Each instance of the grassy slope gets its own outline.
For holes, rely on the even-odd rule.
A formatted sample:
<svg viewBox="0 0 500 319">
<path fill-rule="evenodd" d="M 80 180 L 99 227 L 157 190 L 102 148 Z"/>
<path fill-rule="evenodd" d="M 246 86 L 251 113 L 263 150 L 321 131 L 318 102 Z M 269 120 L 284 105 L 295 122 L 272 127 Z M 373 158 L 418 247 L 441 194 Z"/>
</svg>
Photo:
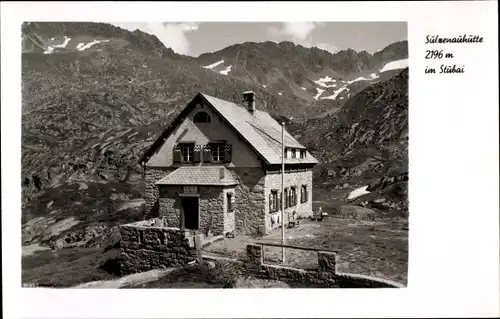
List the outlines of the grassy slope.
<svg viewBox="0 0 500 319">
<path fill-rule="evenodd" d="M 24 285 L 56 287 L 70 287 L 78 284 L 92 281 L 113 279 L 118 277 L 111 271 L 103 269 L 111 263 L 110 261 L 117 257 L 119 253 L 118 249 L 104 250 L 101 248 L 92 248 L 88 249 L 82 248 L 75 248 L 56 252 L 48 251 L 44 251 L 36 252 L 32 255 L 23 257 L 22 264 L 22 281 Z"/>
</svg>

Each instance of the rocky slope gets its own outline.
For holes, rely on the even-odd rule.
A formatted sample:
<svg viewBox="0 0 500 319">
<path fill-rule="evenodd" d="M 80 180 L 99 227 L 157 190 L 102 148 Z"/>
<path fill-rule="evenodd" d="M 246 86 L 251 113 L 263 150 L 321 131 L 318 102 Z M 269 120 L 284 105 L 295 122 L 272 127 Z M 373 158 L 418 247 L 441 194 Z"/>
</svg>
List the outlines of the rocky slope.
<svg viewBox="0 0 500 319">
<path fill-rule="evenodd" d="M 395 75 L 392 71 L 396 68 L 400 70 L 407 66 L 408 52 L 407 41 L 397 42 L 372 55 L 365 51 L 357 52 L 351 49 L 345 50 L 332 54 L 327 51 L 314 47 L 308 48 L 289 42 L 276 43 L 269 41 L 260 43 L 249 42 L 233 45 L 219 51 L 200 55 L 197 60 L 203 67 L 218 73 L 238 78 L 246 82 L 261 86 L 268 91 L 276 92 L 281 96 L 290 96 L 294 95 L 305 99 L 312 103 L 323 100 L 342 102 L 354 95 L 365 87 L 375 82 L 387 79 Z"/>
<path fill-rule="evenodd" d="M 56 245 L 99 245 L 93 238 L 107 237 L 113 233 L 112 226 L 126 217 L 144 218 L 140 202 L 138 158 L 168 123 L 196 93 L 202 92 L 236 102 L 241 102 L 241 92 L 251 89 L 258 94 L 257 108 L 267 110 L 275 117 L 286 120 L 289 130 L 322 161 L 315 178 L 318 183 L 343 183 L 349 180 L 375 178 L 407 169 L 408 99 L 407 92 L 408 70 L 401 72 L 407 57 L 407 42 L 398 42 L 373 55 L 346 49 L 334 55 L 316 48 L 309 49 L 287 42 L 244 43 L 196 58 L 179 55 L 163 45 L 156 37 L 139 31 L 131 32 L 107 24 L 95 23 L 25 23 L 22 32 L 22 157 L 23 209 L 23 243 L 39 242 Z"/>
<path fill-rule="evenodd" d="M 163 46 L 156 37 L 139 32 L 130 32 L 105 24 L 79 23 L 31 23 L 23 25 L 22 86 L 22 120 L 23 132 L 22 141 L 23 151 L 22 158 L 23 184 L 28 195 L 48 185 L 56 185 L 75 178 L 95 178 L 107 180 L 125 179 L 136 171 L 135 164 L 140 155 L 178 111 L 198 92 L 204 92 L 221 98 L 239 102 L 243 91 L 253 89 L 259 96 L 259 108 L 268 110 L 273 113 L 291 115 L 308 105 L 296 97 L 282 98 L 234 78 L 215 73 L 202 67 L 191 58 L 178 55 Z"/>
<path fill-rule="evenodd" d="M 319 168 L 318 175 L 319 180 L 334 180 L 338 183 L 348 180 L 356 179 L 360 180 L 407 172 L 408 168 L 408 69 L 405 69 L 396 76 L 388 80 L 371 85 L 352 98 L 347 101 L 340 111 L 322 118 L 314 118 L 289 124 L 289 130 L 295 132 L 295 136 L 309 147 L 316 156 L 321 159 L 322 163 Z"/>
</svg>

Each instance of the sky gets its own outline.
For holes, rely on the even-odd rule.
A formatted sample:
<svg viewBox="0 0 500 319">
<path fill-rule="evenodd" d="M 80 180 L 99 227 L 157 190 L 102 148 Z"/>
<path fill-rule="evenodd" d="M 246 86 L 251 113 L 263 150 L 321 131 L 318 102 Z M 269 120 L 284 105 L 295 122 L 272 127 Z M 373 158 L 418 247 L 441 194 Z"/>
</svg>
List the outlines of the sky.
<svg viewBox="0 0 500 319">
<path fill-rule="evenodd" d="M 372 54 L 395 42 L 407 39 L 407 22 L 401 22 L 200 22 L 150 23 L 130 22 L 112 23 L 122 28 L 133 31 L 137 29 L 157 36 L 166 47 L 170 47 L 177 53 L 196 57 L 203 53 L 214 52 L 234 44 L 250 41 L 254 42 L 275 41 L 273 42 L 290 41 L 308 47 L 315 46 L 333 53 L 350 48 L 359 52 L 364 50 Z"/>
</svg>

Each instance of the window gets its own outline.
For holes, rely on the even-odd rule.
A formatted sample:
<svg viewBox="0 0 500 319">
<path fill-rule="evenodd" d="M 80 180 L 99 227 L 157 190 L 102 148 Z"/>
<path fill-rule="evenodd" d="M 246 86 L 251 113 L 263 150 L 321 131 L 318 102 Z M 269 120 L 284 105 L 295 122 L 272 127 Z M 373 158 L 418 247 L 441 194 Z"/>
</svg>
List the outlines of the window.
<svg viewBox="0 0 500 319">
<path fill-rule="evenodd" d="M 304 203 L 308 201 L 308 198 L 307 185 L 302 185 L 301 188 L 301 203 Z"/>
<path fill-rule="evenodd" d="M 302 159 L 306 157 L 306 151 L 304 150 L 300 150 L 300 158 Z"/>
<path fill-rule="evenodd" d="M 233 204 L 232 197 L 232 193 L 227 193 L 227 208 L 228 212 L 232 212 L 233 210 Z"/>
<path fill-rule="evenodd" d="M 284 148 L 284 156 L 285 160 L 287 157 L 288 149 L 286 148 Z"/>
<path fill-rule="evenodd" d="M 220 162 L 224 161 L 225 149 L 225 145 L 223 144 L 211 144 L 210 147 L 211 148 L 212 160 L 214 162 Z"/>
<path fill-rule="evenodd" d="M 278 201 L 278 193 L 276 190 L 272 190 L 270 194 L 269 201 L 269 210 L 270 212 L 274 212 L 278 211 L 278 206 L 279 208 Z"/>
<path fill-rule="evenodd" d="M 207 113 L 203 111 L 200 111 L 194 116 L 193 121 L 195 123 L 210 123 L 211 121 L 210 115 Z"/>
<path fill-rule="evenodd" d="M 290 188 L 289 201 L 289 207 L 295 206 L 297 204 L 296 197 L 296 187 L 292 187 Z"/>
<path fill-rule="evenodd" d="M 289 206 L 290 202 L 290 193 L 288 189 L 285 189 L 285 208 L 288 208 L 290 205 Z"/>
<path fill-rule="evenodd" d="M 194 144 L 181 144 L 180 147 L 181 152 L 182 162 L 191 162 L 193 161 L 194 149 Z"/>
<path fill-rule="evenodd" d="M 292 149 L 292 151 L 291 158 L 294 159 L 296 158 L 296 149 Z"/>
</svg>

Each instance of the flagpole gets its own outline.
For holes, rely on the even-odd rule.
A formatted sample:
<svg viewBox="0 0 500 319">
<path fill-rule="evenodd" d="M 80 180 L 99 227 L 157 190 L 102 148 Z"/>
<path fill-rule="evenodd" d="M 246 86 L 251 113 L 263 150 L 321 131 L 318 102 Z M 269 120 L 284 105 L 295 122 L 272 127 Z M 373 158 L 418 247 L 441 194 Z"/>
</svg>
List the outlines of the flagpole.
<svg viewBox="0 0 500 319">
<path fill-rule="evenodd" d="M 282 160 L 281 181 L 281 210 L 282 238 L 282 245 L 284 245 L 285 245 L 285 225 L 284 216 L 285 204 L 284 183 L 284 175 L 285 165 L 284 156 L 285 152 L 284 139 L 284 131 L 285 123 L 283 120 L 282 125 Z M 282 263 L 285 264 L 285 250 L 284 246 L 282 248 Z"/>
</svg>

